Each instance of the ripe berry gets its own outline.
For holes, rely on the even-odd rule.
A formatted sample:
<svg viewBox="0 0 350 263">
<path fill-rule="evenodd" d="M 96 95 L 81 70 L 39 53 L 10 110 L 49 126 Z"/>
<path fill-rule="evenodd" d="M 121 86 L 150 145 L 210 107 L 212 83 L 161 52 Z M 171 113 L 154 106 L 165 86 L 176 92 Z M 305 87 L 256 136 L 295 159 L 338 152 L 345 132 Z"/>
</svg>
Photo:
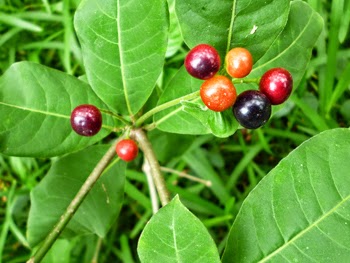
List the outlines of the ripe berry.
<svg viewBox="0 0 350 263">
<path fill-rule="evenodd" d="M 248 129 L 255 129 L 260 127 L 265 124 L 270 117 L 271 113 L 271 104 L 267 97 L 262 93 L 258 91 L 253 90 L 249 90 L 239 94 L 235 103 L 233 107 L 233 112 L 238 122 L 244 127 Z"/>
<path fill-rule="evenodd" d="M 83 105 L 78 106 L 72 111 L 70 120 L 73 130 L 80 135 L 85 136 L 92 136 L 98 133 L 100 130 L 102 126 L 102 117 L 101 113 L 98 108 L 92 105 L 87 104 L 83 104 Z"/>
<path fill-rule="evenodd" d="M 273 68 L 264 73 L 260 81 L 259 87 L 260 91 L 266 95 L 270 101 L 272 105 L 277 105 L 282 103 L 286 101 L 290 95 L 292 91 L 293 83 L 292 75 L 286 69 L 282 68 Z"/>
<path fill-rule="evenodd" d="M 120 141 L 119 141 L 116 146 L 116 152 L 117 154 L 120 158 L 121 159 L 128 162 L 133 160 L 137 157 L 138 153 L 138 147 L 135 141 L 134 141 L 130 139 L 124 139 Z"/>
<path fill-rule="evenodd" d="M 230 107 L 235 103 L 237 95 L 236 90 L 230 79 L 229 78 L 219 75 L 205 81 L 200 88 L 200 95 L 202 100 L 207 107 L 212 110 L 218 112 L 224 111 Z"/>
<path fill-rule="evenodd" d="M 253 59 L 251 54 L 247 49 L 238 47 L 230 50 L 226 55 L 225 60 L 226 70 L 229 75 L 235 78 L 242 78 L 246 76 L 251 72 L 253 64 Z"/>
<path fill-rule="evenodd" d="M 210 45 L 204 44 L 200 44 L 195 47 L 191 50 L 190 50 L 185 59 L 185 67 L 189 74 L 196 78 L 203 79 L 203 80 L 208 79 L 214 76 L 218 71 L 220 67 L 221 61 L 220 57 L 216 49 Z"/>
</svg>

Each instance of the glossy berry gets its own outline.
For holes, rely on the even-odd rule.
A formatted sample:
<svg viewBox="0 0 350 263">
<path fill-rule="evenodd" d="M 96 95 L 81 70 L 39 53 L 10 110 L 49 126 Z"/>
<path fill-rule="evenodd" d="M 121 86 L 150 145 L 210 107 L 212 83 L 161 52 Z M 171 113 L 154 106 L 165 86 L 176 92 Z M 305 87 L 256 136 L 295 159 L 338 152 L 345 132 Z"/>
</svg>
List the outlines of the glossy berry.
<svg viewBox="0 0 350 263">
<path fill-rule="evenodd" d="M 124 139 L 120 141 L 119 141 L 116 146 L 116 152 L 117 154 L 120 158 L 121 159 L 128 162 L 133 160 L 137 157 L 138 153 L 138 147 L 135 141 L 130 139 Z"/>
<path fill-rule="evenodd" d="M 210 78 L 214 76 L 218 71 L 220 67 L 221 61 L 220 57 L 216 49 L 210 45 L 204 44 L 200 44 L 190 50 L 185 59 L 185 67 L 189 74 L 196 78 L 205 80 Z"/>
<path fill-rule="evenodd" d="M 251 54 L 247 49 L 239 47 L 231 49 L 226 55 L 225 60 L 225 62 L 226 70 L 229 75 L 235 78 L 242 78 L 246 76 L 251 72 L 253 64 L 253 59 Z"/>
<path fill-rule="evenodd" d="M 72 111 L 70 120 L 73 130 L 80 135 L 85 136 L 92 136 L 98 133 L 100 130 L 102 126 L 102 117 L 101 113 L 99 109 L 92 105 L 87 104 L 83 104 L 83 105 L 78 106 Z"/>
<path fill-rule="evenodd" d="M 233 112 L 238 122 L 244 127 L 248 129 L 255 129 L 260 127 L 266 123 L 270 117 L 271 113 L 271 104 L 267 97 L 262 93 L 258 91 L 254 90 L 249 90 L 244 92 L 243 92 L 238 96 L 236 101 L 233 107 Z"/>
<path fill-rule="evenodd" d="M 208 108 L 214 111 L 219 112 L 223 111 L 231 107 L 235 103 L 237 95 L 236 90 L 230 79 L 221 75 L 217 75 L 207 80 L 201 85 L 200 90 L 200 95 L 203 102 Z"/>
<path fill-rule="evenodd" d="M 262 77 L 260 81 L 259 87 L 260 91 L 266 95 L 270 101 L 272 105 L 277 105 L 282 103 L 286 101 L 290 95 L 292 91 L 293 83 L 292 75 L 286 69 L 282 68 L 274 68 L 267 71 Z"/>
</svg>

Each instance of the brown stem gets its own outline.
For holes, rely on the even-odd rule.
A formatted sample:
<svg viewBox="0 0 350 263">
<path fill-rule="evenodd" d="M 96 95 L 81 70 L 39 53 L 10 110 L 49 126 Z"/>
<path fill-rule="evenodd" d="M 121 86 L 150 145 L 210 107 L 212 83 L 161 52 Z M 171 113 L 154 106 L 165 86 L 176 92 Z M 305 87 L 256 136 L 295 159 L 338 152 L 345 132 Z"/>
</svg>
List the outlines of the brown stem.
<svg viewBox="0 0 350 263">
<path fill-rule="evenodd" d="M 150 167 L 152 172 L 151 173 L 153 177 L 153 180 L 157 189 L 158 194 L 160 198 L 163 207 L 164 206 L 168 203 L 169 203 L 170 195 L 168 190 L 166 186 L 164 178 L 161 172 L 159 163 L 156 157 L 151 144 L 147 137 L 146 133 L 141 129 L 137 129 L 132 132 L 131 136 L 133 136 L 139 144 L 139 145 L 145 156 L 148 161 Z"/>
<path fill-rule="evenodd" d="M 41 261 L 56 240 L 75 213 L 80 205 L 91 189 L 108 165 L 115 155 L 115 144 L 113 144 L 99 162 L 94 169 L 82 186 L 79 191 L 71 202 L 63 215 L 61 216 L 59 221 L 48 235 L 42 244 L 31 259 L 26 263 L 37 263 Z"/>
</svg>

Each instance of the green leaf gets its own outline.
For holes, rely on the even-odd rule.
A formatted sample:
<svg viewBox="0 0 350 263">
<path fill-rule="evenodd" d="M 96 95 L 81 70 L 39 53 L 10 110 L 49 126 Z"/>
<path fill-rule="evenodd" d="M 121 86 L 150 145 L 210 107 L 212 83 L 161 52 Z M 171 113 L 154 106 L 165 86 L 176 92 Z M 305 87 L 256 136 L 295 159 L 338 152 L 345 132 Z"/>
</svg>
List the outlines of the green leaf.
<svg viewBox="0 0 350 263">
<path fill-rule="evenodd" d="M 210 132 L 210 130 L 191 114 L 184 111 L 181 103 L 178 104 L 158 113 L 154 116 L 154 120 L 156 124 L 158 129 L 167 132 L 185 134 L 206 134 Z M 183 66 L 174 77 L 164 91 L 162 95 L 159 100 L 158 105 L 162 104 L 189 94 L 199 90 L 202 81 L 194 78 L 189 75 Z"/>
<path fill-rule="evenodd" d="M 113 0 L 106 0 L 102 2 L 95 0 L 83 0 L 80 5 L 75 15 L 75 28 L 82 47 L 85 68 L 89 82 L 96 93 L 112 109 L 121 114 L 136 114 L 148 99 L 162 70 L 167 46 L 168 23 L 166 1 Z"/>
<path fill-rule="evenodd" d="M 156 214 L 152 217 L 144 229 L 140 237 L 138 245 L 138 254 L 142 263 L 155 262 L 165 262 L 169 263 L 176 262 L 192 262 L 211 263 L 220 262 L 218 251 L 214 242 L 207 230 L 200 220 L 193 215 L 180 201 L 177 195 L 169 204 L 165 206 Z"/>
<path fill-rule="evenodd" d="M 349 175 L 350 143 L 350 129 L 339 129 L 328 130 L 316 136 L 305 142 L 280 162 L 258 185 L 250 194 L 244 202 L 231 229 L 223 257 L 223 262 L 343 262 L 347 262 L 350 257 L 350 179 Z"/>
<path fill-rule="evenodd" d="M 99 145 L 97 146 L 92 146 L 79 152 L 68 155 L 60 159 L 54 163 L 48 173 L 44 178 L 31 192 L 31 207 L 29 215 L 27 236 L 30 244 L 33 247 L 43 240 L 57 222 L 68 206 L 88 176 L 111 145 Z M 70 237 L 78 235 L 95 234 L 103 238 L 118 216 L 122 204 L 124 191 L 125 169 L 125 162 L 119 162 L 113 164 L 100 178 L 87 196 L 70 222 L 62 233 L 63 237 Z"/>
<path fill-rule="evenodd" d="M 87 84 L 69 75 L 41 65 L 29 62 L 21 62 L 12 65 L 4 74 L 0 79 L 0 150 L 3 154 L 21 156 L 46 157 L 55 156 L 79 150 L 100 140 L 110 133 L 110 129 L 103 129 L 96 135 L 92 137 L 85 137 L 77 135 L 72 129 L 70 123 L 70 115 L 72 110 L 77 106 L 81 104 L 92 104 L 101 109 L 106 109 L 106 107 Z M 117 125 L 110 115 L 102 114 L 104 127 L 113 126 Z"/>
<path fill-rule="evenodd" d="M 269 69 L 276 67 L 283 67 L 290 71 L 293 77 L 294 87 L 297 87 L 304 74 L 310 59 L 312 49 L 318 38 L 323 28 L 323 21 L 320 15 L 311 8 L 307 3 L 300 1 L 292 1 L 288 22 L 283 31 L 262 58 L 256 62 L 249 77 L 261 77 L 261 75 Z"/>
<path fill-rule="evenodd" d="M 218 49 L 223 61 L 225 55 L 231 47 L 240 46 L 244 47 L 251 51 L 255 62 L 261 57 L 271 45 L 274 40 L 282 30 L 286 23 L 289 10 L 289 0 L 281 0 L 275 1 L 271 0 L 265 1 L 237 0 L 229 0 L 221 1 L 219 5 L 216 1 L 202 0 L 176 0 L 176 10 L 186 44 L 191 48 L 200 43 L 207 43 L 214 46 Z"/>
<path fill-rule="evenodd" d="M 238 127 L 238 123 L 235 118 L 233 114 L 231 109 L 221 112 L 217 112 L 209 110 L 202 102 L 195 103 L 191 102 L 185 102 L 181 103 L 184 105 L 184 111 L 189 113 L 197 119 L 202 122 L 204 126 L 208 127 L 213 135 L 224 138 L 234 134 Z"/>
</svg>

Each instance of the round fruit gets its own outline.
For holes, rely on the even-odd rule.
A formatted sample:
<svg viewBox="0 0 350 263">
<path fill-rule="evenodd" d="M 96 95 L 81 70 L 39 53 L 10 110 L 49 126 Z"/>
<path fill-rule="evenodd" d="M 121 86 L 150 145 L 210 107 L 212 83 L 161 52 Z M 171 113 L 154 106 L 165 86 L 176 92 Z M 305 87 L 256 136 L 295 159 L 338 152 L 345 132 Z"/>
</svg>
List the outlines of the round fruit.
<svg viewBox="0 0 350 263">
<path fill-rule="evenodd" d="M 133 160 L 137 157 L 138 153 L 138 147 L 135 141 L 130 139 L 124 139 L 120 141 L 119 141 L 116 146 L 116 152 L 117 154 L 120 158 L 121 159 L 128 162 Z"/>
<path fill-rule="evenodd" d="M 265 124 L 270 117 L 271 113 L 271 104 L 268 98 L 262 93 L 258 91 L 254 90 L 249 90 L 239 94 L 235 103 L 233 107 L 233 112 L 238 122 L 244 127 L 248 129 L 255 129 L 260 127 Z"/>
<path fill-rule="evenodd" d="M 253 64 L 253 59 L 251 54 L 247 49 L 239 47 L 230 50 L 226 55 L 225 60 L 226 70 L 229 75 L 235 78 L 242 78 L 246 76 L 251 72 Z"/>
<path fill-rule="evenodd" d="M 102 126 L 102 117 L 101 113 L 99 109 L 92 105 L 87 104 L 83 104 L 78 106 L 72 111 L 70 120 L 73 130 L 80 135 L 85 136 L 92 136 L 98 133 L 100 130 Z"/>
<path fill-rule="evenodd" d="M 260 91 L 266 95 L 270 101 L 272 105 L 277 105 L 282 103 L 286 101 L 290 95 L 292 91 L 293 83 L 292 75 L 286 69 L 282 68 L 273 68 L 264 73 L 260 81 L 259 87 Z"/>
<path fill-rule="evenodd" d="M 201 85 L 200 90 L 200 95 L 203 102 L 208 108 L 214 111 L 219 112 L 223 111 L 231 107 L 235 103 L 237 95 L 236 90 L 231 80 L 224 76 L 218 75 L 207 80 Z"/>
<path fill-rule="evenodd" d="M 190 50 L 185 59 L 185 67 L 189 74 L 196 78 L 203 79 L 203 80 L 208 79 L 214 76 L 218 71 L 220 67 L 221 61 L 220 57 L 216 49 L 210 45 L 204 44 L 200 44 Z"/>
</svg>

